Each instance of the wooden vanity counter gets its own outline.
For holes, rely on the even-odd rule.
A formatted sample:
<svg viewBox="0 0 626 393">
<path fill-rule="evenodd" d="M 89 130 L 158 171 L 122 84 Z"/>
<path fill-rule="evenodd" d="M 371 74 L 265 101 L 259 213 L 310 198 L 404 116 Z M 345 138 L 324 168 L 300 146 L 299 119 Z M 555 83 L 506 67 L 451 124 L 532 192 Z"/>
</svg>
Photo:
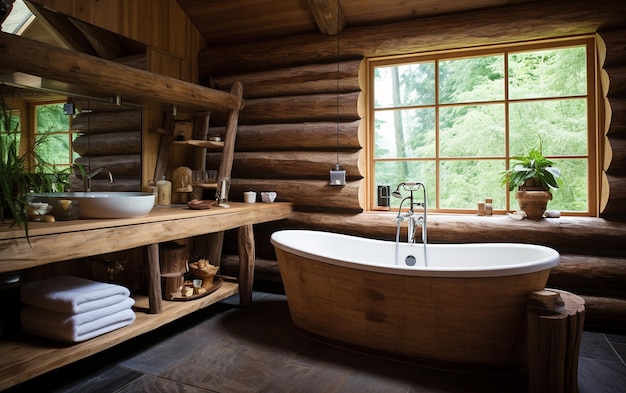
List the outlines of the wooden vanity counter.
<svg viewBox="0 0 626 393">
<path fill-rule="evenodd" d="M 253 224 L 279 220 L 288 218 L 292 211 L 291 203 L 256 204 L 232 203 L 228 209 L 217 207 L 205 210 L 191 210 L 185 205 L 157 206 L 147 215 L 136 218 L 80 220 L 50 223 L 29 222 L 29 242 L 22 229 L 0 226 L 0 272 L 16 271 L 60 261 L 108 253 L 147 245 L 150 272 L 148 297 L 134 295 L 136 319 L 131 325 L 81 343 L 70 345 L 26 335 L 13 339 L 0 339 L 0 391 L 47 372 L 99 352 L 127 340 L 150 331 L 207 306 L 238 293 L 244 305 L 251 301 L 254 261 L 254 245 Z M 184 302 L 162 300 L 160 274 L 158 258 L 158 243 L 238 228 L 240 271 L 239 283 L 226 282 L 216 291 L 204 297 Z"/>
</svg>

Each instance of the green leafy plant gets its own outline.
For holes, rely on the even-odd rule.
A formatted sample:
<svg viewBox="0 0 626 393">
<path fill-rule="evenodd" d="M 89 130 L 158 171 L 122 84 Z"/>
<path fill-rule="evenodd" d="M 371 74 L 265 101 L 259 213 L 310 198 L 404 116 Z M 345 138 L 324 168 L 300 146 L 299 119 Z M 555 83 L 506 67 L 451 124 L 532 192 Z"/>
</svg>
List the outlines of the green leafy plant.
<svg viewBox="0 0 626 393">
<path fill-rule="evenodd" d="M 38 146 L 44 142 L 46 135 L 37 139 L 34 145 L 26 152 L 20 154 L 19 143 L 19 120 L 12 116 L 10 105 L 6 103 L 4 94 L 9 92 L 1 88 L 0 95 L 0 222 L 4 222 L 11 218 L 11 225 L 17 225 L 25 230 L 26 236 L 28 236 L 28 216 L 25 208 L 27 204 L 26 197 L 28 192 L 51 192 L 68 185 L 69 171 L 64 169 L 59 171 L 45 165 L 36 152 Z M 28 170 L 28 160 L 34 163 L 32 172 Z"/>
<path fill-rule="evenodd" d="M 542 151 L 541 140 L 538 148 L 532 148 L 526 155 L 513 157 L 513 163 L 510 169 L 502 173 L 501 183 L 508 186 L 510 192 L 523 186 L 536 187 L 540 187 L 552 189 L 558 189 L 562 183 L 560 170 L 554 166 L 554 162 L 548 159 L 543 155 Z"/>
</svg>

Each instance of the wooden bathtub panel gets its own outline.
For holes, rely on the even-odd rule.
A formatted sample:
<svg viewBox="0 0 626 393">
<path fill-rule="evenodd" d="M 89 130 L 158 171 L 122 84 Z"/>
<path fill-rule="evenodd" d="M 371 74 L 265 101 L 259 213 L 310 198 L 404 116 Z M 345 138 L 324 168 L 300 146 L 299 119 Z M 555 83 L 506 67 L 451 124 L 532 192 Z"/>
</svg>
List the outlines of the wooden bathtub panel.
<svg viewBox="0 0 626 393">
<path fill-rule="evenodd" d="M 335 266 L 285 253 L 277 248 L 277 255 L 289 306 L 294 323 L 300 328 L 314 334 L 343 342 L 405 357 L 431 360 L 453 364 L 482 365 L 497 368 L 520 368 L 526 364 L 525 334 L 527 298 L 530 292 L 544 288 L 550 272 L 540 272 L 517 276 L 484 278 L 439 278 L 387 275 Z"/>
</svg>

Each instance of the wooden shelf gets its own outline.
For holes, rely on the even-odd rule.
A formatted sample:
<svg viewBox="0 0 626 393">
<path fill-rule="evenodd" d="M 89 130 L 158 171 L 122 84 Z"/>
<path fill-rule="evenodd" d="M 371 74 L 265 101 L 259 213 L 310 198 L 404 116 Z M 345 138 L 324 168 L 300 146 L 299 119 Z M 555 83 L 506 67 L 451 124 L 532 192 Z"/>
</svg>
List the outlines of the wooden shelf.
<svg viewBox="0 0 626 393">
<path fill-rule="evenodd" d="M 197 184 L 193 183 L 192 186 L 206 189 L 217 189 L 217 183 L 201 183 Z"/>
<path fill-rule="evenodd" d="M 109 100 L 120 96 L 125 103 L 141 105 L 145 104 L 172 105 L 183 111 L 219 111 L 238 110 L 243 107 L 243 99 L 231 93 L 209 88 L 196 84 L 157 74 L 75 51 L 61 48 L 19 36 L 2 32 L 0 36 L 0 46 L 4 54 L 0 57 L 0 79 L 13 86 L 42 90 L 58 94 L 90 97 L 96 99 Z"/>
<path fill-rule="evenodd" d="M 11 356 L 0 356 L 0 391 L 57 368 L 87 357 L 162 326 L 184 316 L 238 293 L 238 283 L 224 282 L 218 290 L 204 297 L 185 302 L 173 301 L 164 301 L 163 313 L 151 314 L 137 310 L 148 309 L 148 298 L 144 296 L 135 296 L 136 320 L 130 325 L 95 338 L 76 344 L 67 344 L 24 334 L 20 337 L 13 340 L 0 340 L 0 353 Z"/>
<path fill-rule="evenodd" d="M 224 148 L 224 142 L 222 141 L 218 142 L 214 141 L 196 140 L 186 140 L 182 141 L 173 141 L 172 143 L 176 145 L 185 145 L 197 147 L 213 149 L 218 150 Z"/>
<path fill-rule="evenodd" d="M 137 318 L 131 325 L 81 343 L 69 345 L 24 334 L 15 340 L 0 340 L 0 391 L 14 385 L 114 346 L 235 294 L 239 293 L 241 305 L 245 305 L 251 302 L 254 261 L 254 250 L 246 248 L 246 244 L 253 244 L 253 224 L 285 219 L 289 217 L 292 211 L 291 203 L 249 204 L 233 202 L 230 208 L 213 208 L 205 210 L 191 210 L 186 205 L 158 206 L 145 216 L 119 219 L 103 219 L 64 221 L 49 223 L 29 223 L 29 243 L 22 229 L 0 225 L 0 272 L 20 270 L 68 259 L 74 259 L 144 246 L 148 247 L 148 297 L 143 296 L 137 297 L 135 307 Z M 188 301 L 165 301 L 161 299 L 161 285 L 158 258 L 158 243 L 228 230 L 238 228 L 240 265 L 239 283 L 224 282 L 218 290 L 204 297 Z"/>
</svg>

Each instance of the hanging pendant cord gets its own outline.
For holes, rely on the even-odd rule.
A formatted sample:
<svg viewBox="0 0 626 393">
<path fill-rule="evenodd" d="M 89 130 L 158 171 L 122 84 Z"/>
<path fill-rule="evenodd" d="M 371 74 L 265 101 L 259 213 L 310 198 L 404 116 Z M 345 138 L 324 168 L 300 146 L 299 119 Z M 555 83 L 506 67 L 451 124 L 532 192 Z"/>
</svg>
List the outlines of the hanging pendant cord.
<svg viewBox="0 0 626 393">
<path fill-rule="evenodd" d="M 340 60 L 340 42 L 339 38 L 340 30 L 340 0 L 337 0 L 337 8 L 336 12 L 337 18 L 337 42 L 336 53 L 337 59 L 336 82 L 336 142 L 337 152 L 336 150 L 337 158 L 336 169 L 339 169 L 339 107 L 340 103 L 339 92 Z"/>
</svg>

